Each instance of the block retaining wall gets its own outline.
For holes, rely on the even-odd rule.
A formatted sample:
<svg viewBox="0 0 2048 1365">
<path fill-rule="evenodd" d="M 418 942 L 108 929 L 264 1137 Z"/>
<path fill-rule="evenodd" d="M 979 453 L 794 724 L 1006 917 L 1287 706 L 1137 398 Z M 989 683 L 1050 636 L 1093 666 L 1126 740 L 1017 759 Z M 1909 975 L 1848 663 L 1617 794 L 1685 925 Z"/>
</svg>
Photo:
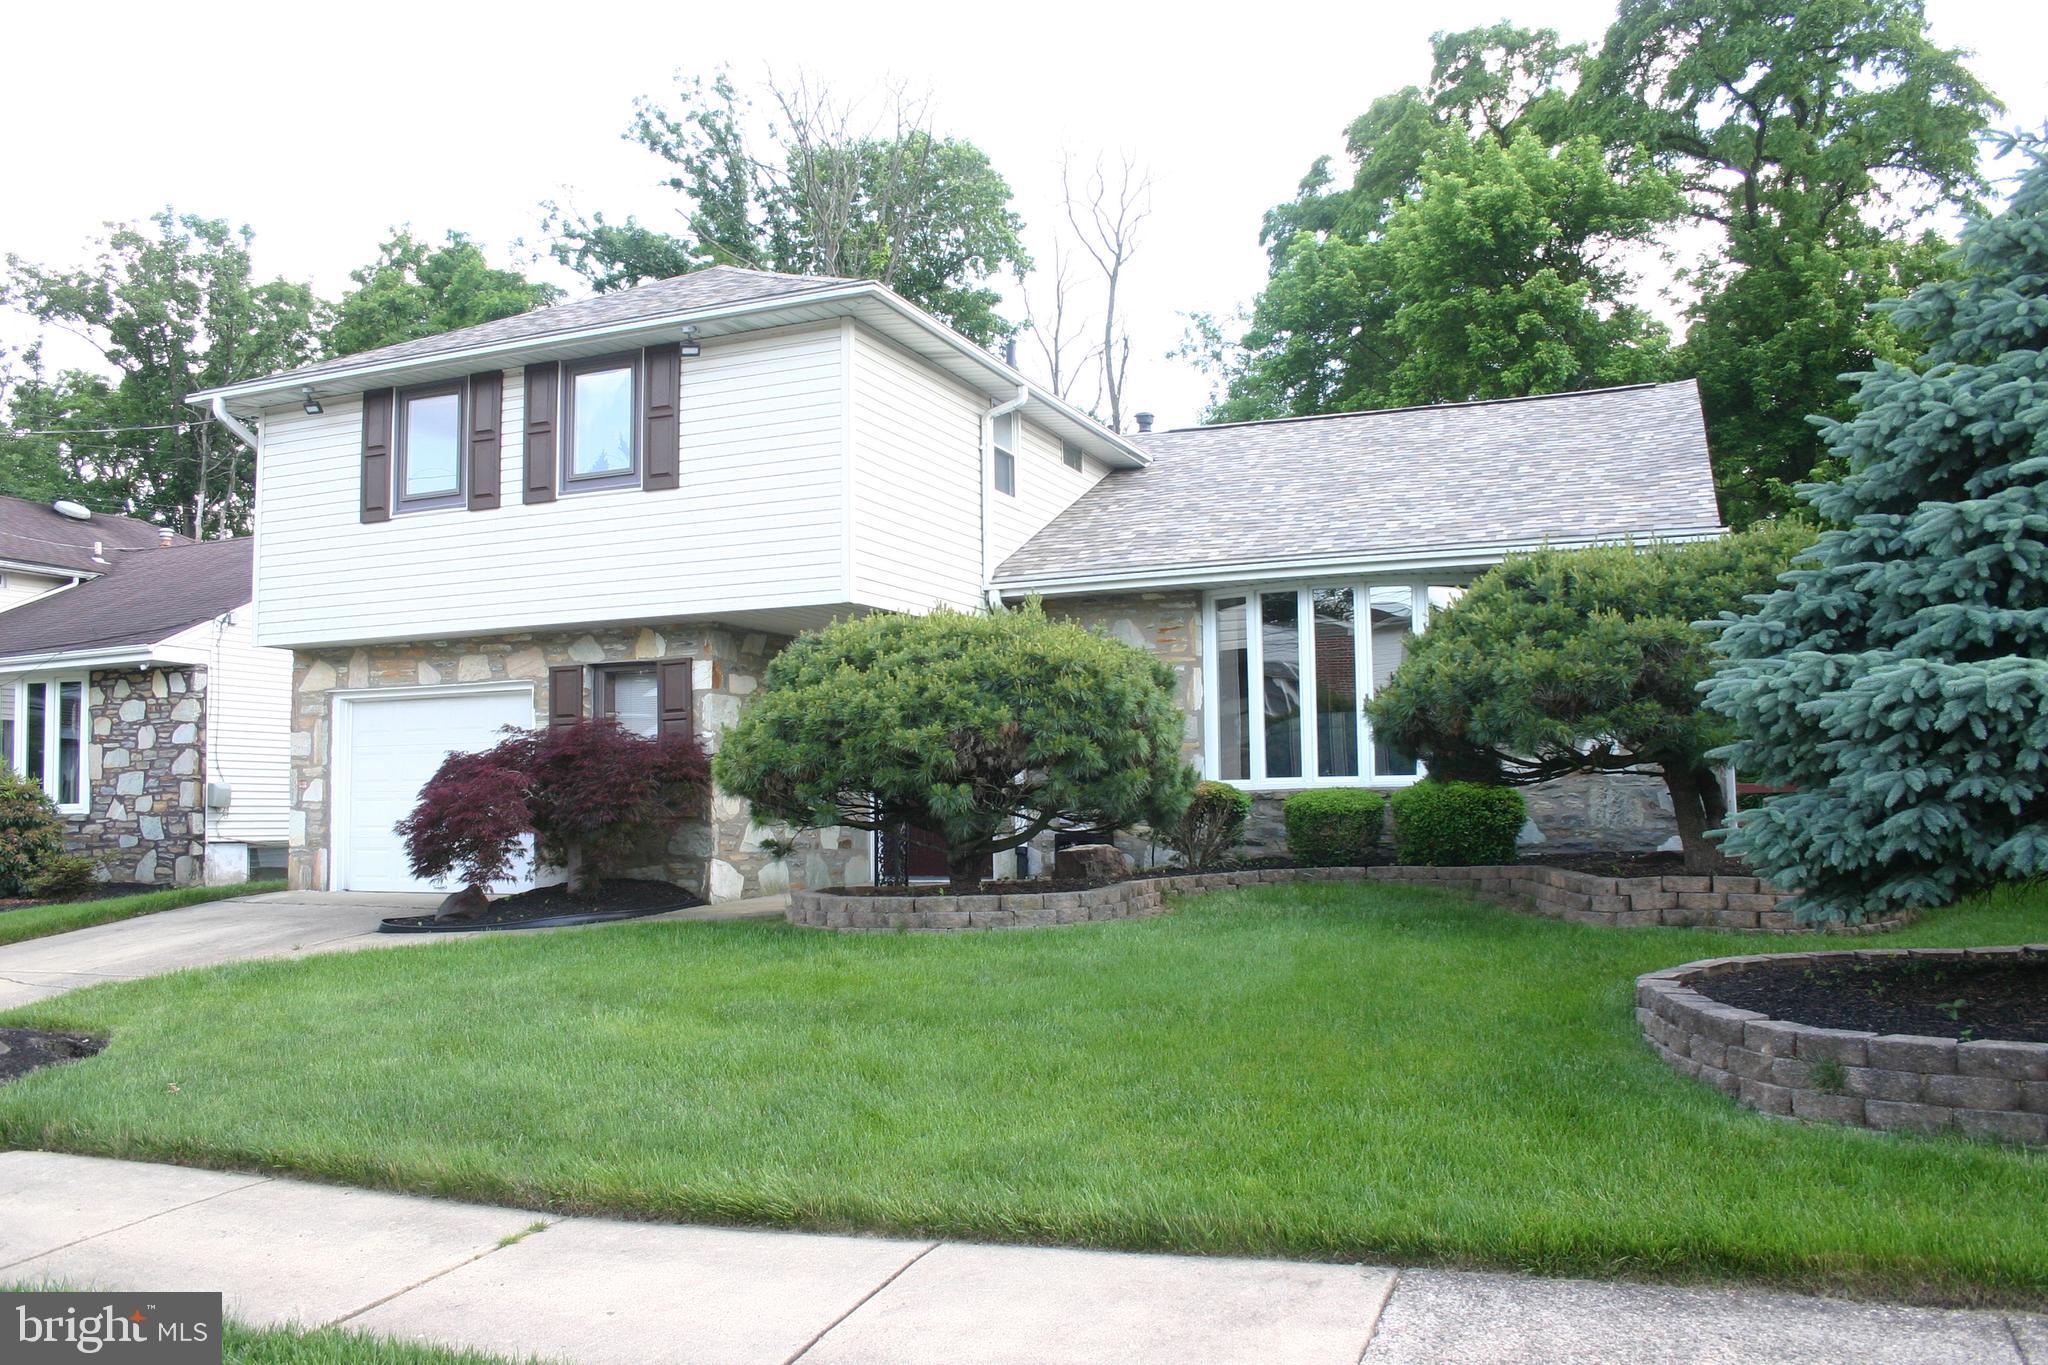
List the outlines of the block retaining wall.
<svg viewBox="0 0 2048 1365">
<path fill-rule="evenodd" d="M 1363 880 L 1369 869 L 1348 868 L 1259 869 L 1146 877 L 1082 890 L 957 896 L 846 895 L 830 891 L 792 891 L 786 916 L 791 923 L 849 932 L 889 930 L 936 931 L 1023 928 L 1146 917 L 1164 912 L 1166 893 L 1189 893 L 1279 882 Z"/>
<path fill-rule="evenodd" d="M 1920 958 L 1934 960 L 1991 961 L 2048 950 L 2048 946 L 1990 948 L 1871 950 L 1744 956 L 1700 961 L 1640 976 L 1637 983 L 1637 1017 L 1651 1046 L 1677 1068 L 1764 1114 L 1848 1123 L 1880 1130 L 1945 1131 L 2035 1146 L 2048 1146 L 2048 1044 L 1903 1035 L 1823 1028 L 1780 1020 L 1712 1000 L 1692 987 L 1703 979 L 1767 963 L 1811 964 L 1834 959 Z"/>
</svg>

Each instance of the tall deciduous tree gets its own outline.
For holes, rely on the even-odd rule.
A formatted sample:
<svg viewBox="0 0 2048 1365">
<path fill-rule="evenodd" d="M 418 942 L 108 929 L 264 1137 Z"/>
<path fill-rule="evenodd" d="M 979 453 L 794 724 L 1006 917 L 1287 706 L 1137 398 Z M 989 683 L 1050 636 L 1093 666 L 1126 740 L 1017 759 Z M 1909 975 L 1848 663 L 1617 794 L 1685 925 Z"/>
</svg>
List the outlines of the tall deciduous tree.
<svg viewBox="0 0 2048 1365">
<path fill-rule="evenodd" d="M 663 183 L 681 196 L 681 232 L 669 233 L 628 218 L 621 224 L 548 206 L 553 254 L 603 291 L 719 263 L 780 271 L 877 279 L 987 345 L 1013 330 L 996 312 L 1000 297 L 988 282 L 1029 265 L 1007 182 L 973 143 L 936 134 L 925 106 L 892 89 L 874 118 L 806 77 L 768 85 L 766 134 L 750 131 L 751 105 L 722 71 L 709 80 L 680 77 L 674 105 L 641 97 L 627 135 L 672 168 Z"/>
<path fill-rule="evenodd" d="M 345 355 L 523 313 L 556 301 L 561 292 L 548 284 L 530 281 L 516 271 L 491 267 L 483 252 L 463 234 L 451 230 L 438 248 L 415 237 L 409 229 L 400 229 L 380 247 L 375 261 L 350 273 L 357 288 L 344 295 L 336 310 L 328 348 L 334 355 Z"/>
<path fill-rule="evenodd" d="M 1931 341 L 1918 370 L 1882 363 L 1860 381 L 1850 422 L 1826 426 L 1824 441 L 1849 472 L 1838 482 L 1801 490 L 1827 528 L 1781 587 L 1745 616 L 1727 619 L 1718 645 L 1727 660 L 1705 692 L 1708 704 L 1740 725 L 1732 755 L 1748 773 L 1798 789 L 1746 815 L 1727 844 L 1780 883 L 1800 889 L 1799 909 L 1813 918 L 1847 919 L 1944 903 L 1976 886 L 2048 875 L 2048 165 L 2036 165 L 2006 213 L 1965 230 L 1959 280 L 1926 286 L 1894 310 L 1897 321 Z"/>
<path fill-rule="evenodd" d="M 231 435 L 185 403 L 187 393 L 301 364 L 313 356 L 325 309 L 309 287 L 281 279 L 257 281 L 250 256 L 251 230 L 166 209 L 142 225 L 117 225 L 100 244 L 94 263 L 78 269 L 47 268 L 11 255 L 0 300 L 44 326 L 82 338 L 96 349 L 113 377 L 68 370 L 47 381 L 34 372 L 9 394 L 9 423 L 16 431 L 60 427 L 77 435 L 58 439 L 57 460 L 89 505 L 170 523 L 187 532 L 204 535 L 246 529 L 253 486 L 252 460 Z M 206 510 L 203 527 L 197 518 L 202 494 Z"/>
<path fill-rule="evenodd" d="M 1999 104 L 1963 64 L 1962 55 L 1930 40 L 1921 0 L 1817 0 L 1790 6 L 1765 0 L 1623 0 L 1578 106 L 1577 120 L 1612 146 L 1642 146 L 1683 177 L 1692 215 L 1725 230 L 1725 255 L 1704 273 L 1681 366 L 1699 377 L 1727 513 L 1738 524 L 1791 507 L 1793 486 L 1814 472 L 1824 453 L 1808 414 L 1847 415 L 1836 376 L 1910 353 L 1910 346 L 1872 306 L 1925 280 L 1939 251 L 1908 233 L 1912 221 L 1941 204 L 1970 205 L 1983 189 L 1976 141 Z"/>
<path fill-rule="evenodd" d="M 1411 645 L 1408 656 L 1370 706 L 1375 731 L 1421 757 L 1435 777 L 1527 784 L 1570 775 L 1653 767 L 1665 779 L 1689 870 L 1711 871 L 1721 859 L 1706 837 L 1726 815 L 1709 755 L 1734 734 L 1726 718 L 1701 708 L 1697 688 L 1712 669 L 1709 641 L 1693 624 L 1771 589 L 1805 537 L 1797 527 L 1781 526 L 1696 544 L 1549 550 L 1512 558 L 1482 576 Z"/>
</svg>

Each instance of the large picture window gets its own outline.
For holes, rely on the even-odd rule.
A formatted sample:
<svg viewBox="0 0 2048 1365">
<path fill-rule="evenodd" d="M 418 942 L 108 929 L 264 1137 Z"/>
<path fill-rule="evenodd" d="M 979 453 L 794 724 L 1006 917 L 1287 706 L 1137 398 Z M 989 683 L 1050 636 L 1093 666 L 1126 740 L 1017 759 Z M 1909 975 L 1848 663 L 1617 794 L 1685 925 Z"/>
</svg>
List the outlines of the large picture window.
<svg viewBox="0 0 2048 1365">
<path fill-rule="evenodd" d="M 15 771 L 38 782 L 56 806 L 67 813 L 83 813 L 87 805 L 83 776 L 85 737 L 85 681 L 81 678 L 24 680 L 13 685 L 6 734 L 7 759 Z"/>
<path fill-rule="evenodd" d="M 1217 592 L 1209 596 L 1204 631 L 1206 676 L 1212 680 L 1205 720 L 1205 764 L 1207 776 L 1247 786 L 1395 785 L 1419 779 L 1423 771 L 1414 757 L 1374 738 L 1364 707 L 1405 658 L 1411 636 L 1426 625 L 1428 613 L 1453 601 L 1458 590 L 1421 584 L 1374 584 L 1339 581 Z"/>
</svg>

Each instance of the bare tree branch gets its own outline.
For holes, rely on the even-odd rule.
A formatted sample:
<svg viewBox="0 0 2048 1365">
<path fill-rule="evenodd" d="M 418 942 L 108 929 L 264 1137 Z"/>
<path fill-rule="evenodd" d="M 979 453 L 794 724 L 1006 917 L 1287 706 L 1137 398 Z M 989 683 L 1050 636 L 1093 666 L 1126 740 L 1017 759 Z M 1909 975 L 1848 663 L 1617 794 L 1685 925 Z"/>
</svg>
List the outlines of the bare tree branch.
<svg viewBox="0 0 2048 1365">
<path fill-rule="evenodd" d="M 1151 179 L 1129 153 L 1122 153 L 1114 171 L 1107 171 L 1099 154 L 1090 172 L 1077 179 L 1072 156 L 1062 158 L 1061 183 L 1064 212 L 1079 244 L 1094 263 L 1104 281 L 1106 292 L 1099 347 L 1101 403 L 1107 405 L 1106 420 L 1111 430 L 1122 430 L 1124 387 L 1131 345 L 1126 324 L 1118 308 L 1124 271 L 1139 247 L 1139 229 L 1151 211 Z"/>
</svg>

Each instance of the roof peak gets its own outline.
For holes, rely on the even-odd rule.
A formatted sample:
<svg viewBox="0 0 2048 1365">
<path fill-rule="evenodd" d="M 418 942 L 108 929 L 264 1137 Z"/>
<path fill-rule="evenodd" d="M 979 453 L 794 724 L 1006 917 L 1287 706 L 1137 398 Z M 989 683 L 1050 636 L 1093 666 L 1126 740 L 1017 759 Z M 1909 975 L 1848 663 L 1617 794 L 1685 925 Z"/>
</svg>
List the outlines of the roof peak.
<svg viewBox="0 0 2048 1365">
<path fill-rule="evenodd" d="M 1692 384 L 1692 379 L 1671 381 L 1657 381 L 1528 395 L 1401 406 L 1212 423 L 1163 429 L 1149 435 L 1179 434 L 1247 427 L 1265 426 L 1387 416 L 1401 413 L 1428 412 L 1551 401 Z"/>
</svg>

